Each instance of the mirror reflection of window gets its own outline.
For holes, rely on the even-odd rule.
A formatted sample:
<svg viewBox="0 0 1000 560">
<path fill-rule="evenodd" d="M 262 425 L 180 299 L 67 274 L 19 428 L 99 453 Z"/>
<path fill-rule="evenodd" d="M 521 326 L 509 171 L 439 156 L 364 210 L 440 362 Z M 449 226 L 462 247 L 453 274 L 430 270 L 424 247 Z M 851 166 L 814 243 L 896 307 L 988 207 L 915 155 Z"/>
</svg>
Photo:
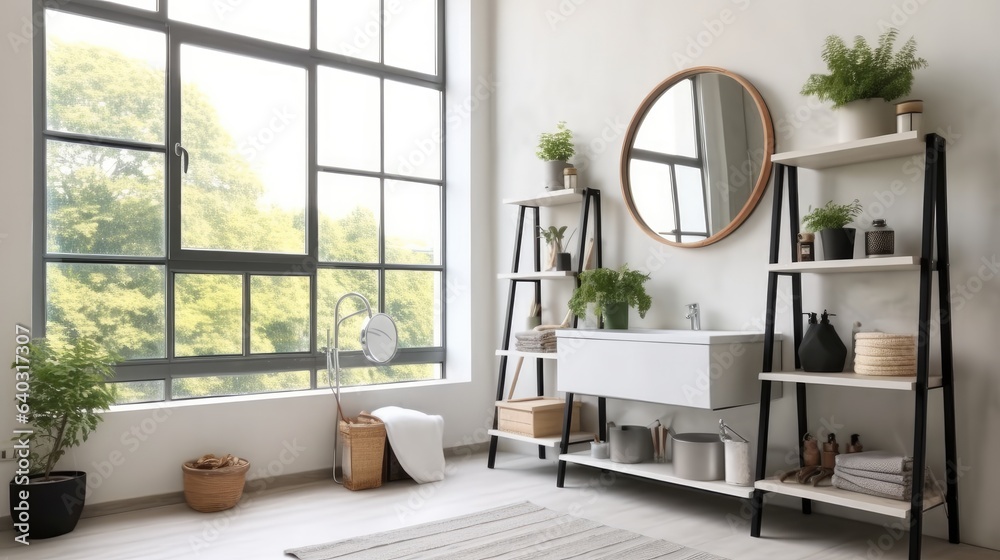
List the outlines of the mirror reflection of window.
<svg viewBox="0 0 1000 560">
<path fill-rule="evenodd" d="M 692 79 L 687 79 L 676 84 L 660 96 L 645 117 L 634 144 L 634 148 L 671 155 L 675 155 L 694 158 L 698 156 L 698 146 L 693 87 Z"/>
</svg>

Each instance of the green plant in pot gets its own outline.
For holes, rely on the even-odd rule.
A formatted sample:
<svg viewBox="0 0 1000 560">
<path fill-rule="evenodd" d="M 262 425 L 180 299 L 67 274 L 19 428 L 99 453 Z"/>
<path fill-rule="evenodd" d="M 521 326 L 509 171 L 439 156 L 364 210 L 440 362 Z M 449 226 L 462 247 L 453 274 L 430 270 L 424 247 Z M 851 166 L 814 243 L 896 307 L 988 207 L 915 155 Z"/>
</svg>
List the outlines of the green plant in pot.
<svg viewBox="0 0 1000 560">
<path fill-rule="evenodd" d="M 580 285 L 574 291 L 568 305 L 571 311 L 578 317 L 585 317 L 588 304 L 593 304 L 595 315 L 604 318 L 604 327 L 610 329 L 628 329 L 628 308 L 636 307 L 640 317 L 644 318 L 651 305 L 651 297 L 645 292 L 644 283 L 651 278 L 649 274 L 631 270 L 625 264 L 617 269 L 605 268 L 583 271 L 579 277 Z"/>
<path fill-rule="evenodd" d="M 28 433 L 15 433 L 13 438 L 17 468 L 10 484 L 10 512 L 21 542 L 61 535 L 73 530 L 82 512 L 86 490 L 86 473 L 82 471 L 62 471 L 54 469 L 67 450 L 84 442 L 103 419 L 99 412 L 108 410 L 116 398 L 114 388 L 106 383 L 113 375 L 113 367 L 121 358 L 90 339 L 82 338 L 59 346 L 41 338 L 16 348 L 17 358 L 12 365 L 19 381 L 28 383 L 16 392 L 15 405 L 23 423 L 14 428 Z"/>
<path fill-rule="evenodd" d="M 822 241 L 825 260 L 853 259 L 854 245 L 856 232 L 855 228 L 846 228 L 862 213 L 862 206 L 857 198 L 848 204 L 836 204 L 831 200 L 824 206 L 813 209 L 803 217 L 803 226 L 807 231 L 819 233 Z"/>
<path fill-rule="evenodd" d="M 909 94 L 914 80 L 913 71 L 927 66 L 927 60 L 916 56 L 916 44 L 912 36 L 894 53 L 894 45 L 899 31 L 890 27 L 879 37 L 877 46 L 873 48 L 862 36 L 856 36 L 850 48 L 839 36 L 831 35 L 826 38 L 822 55 L 830 74 L 811 74 L 800 92 L 804 95 L 814 95 L 824 101 L 832 101 L 840 116 L 839 140 L 844 142 L 893 132 L 893 111 L 889 102 Z"/>
<path fill-rule="evenodd" d="M 575 153 L 572 131 L 567 128 L 565 121 L 559 121 L 555 132 L 545 132 L 540 135 L 536 156 L 546 163 L 547 169 L 545 188 L 549 190 L 555 190 L 562 189 L 564 185 L 563 170 L 571 165 L 567 162 Z"/>
</svg>

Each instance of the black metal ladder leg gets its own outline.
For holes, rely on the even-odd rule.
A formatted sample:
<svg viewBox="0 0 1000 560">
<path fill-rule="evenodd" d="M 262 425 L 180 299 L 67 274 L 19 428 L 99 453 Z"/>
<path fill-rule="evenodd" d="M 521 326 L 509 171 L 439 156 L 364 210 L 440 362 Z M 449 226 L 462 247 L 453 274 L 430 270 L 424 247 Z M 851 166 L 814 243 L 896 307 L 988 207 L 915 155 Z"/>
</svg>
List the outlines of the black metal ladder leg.
<svg viewBox="0 0 1000 560">
<path fill-rule="evenodd" d="M 566 399 L 563 428 L 559 451 L 560 455 L 568 453 L 568 447 L 572 423 L 574 394 L 567 392 Z M 556 487 L 560 488 L 564 487 L 566 467 L 566 462 L 560 458 L 558 462 Z"/>
</svg>

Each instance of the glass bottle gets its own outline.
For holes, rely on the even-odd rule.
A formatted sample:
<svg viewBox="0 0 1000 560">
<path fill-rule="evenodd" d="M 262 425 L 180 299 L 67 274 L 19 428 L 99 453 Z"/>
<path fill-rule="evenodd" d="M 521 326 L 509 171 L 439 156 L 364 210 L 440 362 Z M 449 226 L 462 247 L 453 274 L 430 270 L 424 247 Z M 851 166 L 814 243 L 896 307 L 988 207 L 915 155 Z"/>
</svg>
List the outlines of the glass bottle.
<svg viewBox="0 0 1000 560">
<path fill-rule="evenodd" d="M 865 232 L 865 253 L 867 257 L 875 257 L 890 256 L 894 254 L 894 233 L 893 229 L 887 226 L 885 219 L 875 219 L 872 223 L 872 227 Z"/>
</svg>

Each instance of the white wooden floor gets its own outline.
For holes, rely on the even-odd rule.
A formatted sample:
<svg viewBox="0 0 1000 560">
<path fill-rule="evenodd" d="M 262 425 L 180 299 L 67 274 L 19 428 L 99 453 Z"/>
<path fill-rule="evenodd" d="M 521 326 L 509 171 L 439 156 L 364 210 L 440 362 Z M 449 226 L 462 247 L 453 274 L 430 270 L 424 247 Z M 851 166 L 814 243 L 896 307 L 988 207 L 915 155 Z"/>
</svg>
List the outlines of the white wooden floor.
<svg viewBox="0 0 1000 560">
<path fill-rule="evenodd" d="M 907 559 L 907 536 L 883 527 L 819 515 L 803 516 L 792 508 L 766 507 L 762 539 L 749 538 L 749 519 L 741 514 L 742 501 L 628 478 L 570 464 L 565 489 L 555 488 L 555 461 L 501 452 L 495 470 L 487 470 L 485 453 L 449 459 L 448 476 L 444 482 L 422 485 L 400 480 L 369 491 L 349 492 L 331 481 L 246 495 L 239 508 L 215 514 L 202 514 L 179 505 L 82 520 L 73 533 L 25 546 L 12 542 L 13 533 L 0 533 L 0 559 L 114 560 L 119 559 L 281 559 L 285 549 L 462 515 L 504 504 L 525 501 L 738 560 L 825 559 Z M 967 560 L 1000 560 L 1000 553 L 925 537 L 923 558 Z"/>
</svg>

